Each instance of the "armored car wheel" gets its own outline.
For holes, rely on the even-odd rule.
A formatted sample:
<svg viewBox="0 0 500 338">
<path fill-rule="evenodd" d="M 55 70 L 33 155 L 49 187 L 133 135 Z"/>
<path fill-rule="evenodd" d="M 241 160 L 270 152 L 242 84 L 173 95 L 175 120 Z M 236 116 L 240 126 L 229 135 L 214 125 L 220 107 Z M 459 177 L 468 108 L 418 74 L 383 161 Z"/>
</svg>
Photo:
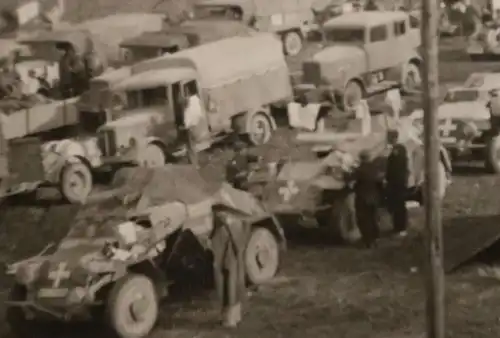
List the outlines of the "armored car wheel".
<svg viewBox="0 0 500 338">
<path fill-rule="evenodd" d="M 63 196 L 68 202 L 76 204 L 79 203 L 84 203 L 92 191 L 93 185 L 93 177 L 90 168 L 83 163 L 68 163 L 62 170 L 60 185 L 60 191 Z"/>
<path fill-rule="evenodd" d="M 492 173 L 499 174 L 500 172 L 500 135 L 494 135 L 489 141 L 487 145 L 487 152 L 486 156 L 485 163 L 487 170 Z"/>
<path fill-rule="evenodd" d="M 249 130 L 247 131 L 249 140 L 253 145 L 261 145 L 267 143 L 271 139 L 273 130 L 270 119 L 266 115 L 262 113 L 258 113 L 253 116 L 250 122 Z"/>
<path fill-rule="evenodd" d="M 258 227 L 252 230 L 249 240 L 248 240 L 244 258 L 246 274 L 249 282 L 254 285 L 261 284 L 275 277 L 279 269 L 280 259 L 280 249 L 278 241 L 275 235 L 268 229 L 262 227 Z"/>
<path fill-rule="evenodd" d="M 145 337 L 151 332 L 155 325 L 158 317 L 159 309 L 159 302 L 154 283 L 151 279 L 143 275 L 132 274 L 125 277 L 117 282 L 112 288 L 108 298 L 106 312 L 106 317 L 109 327 L 121 338 L 140 338 Z"/>
<path fill-rule="evenodd" d="M 421 69 L 416 63 L 412 62 L 407 65 L 404 71 L 402 82 L 402 87 L 404 92 L 409 93 L 413 93 L 420 90 L 422 82 L 421 75 Z"/>
<path fill-rule="evenodd" d="M 299 32 L 295 31 L 289 31 L 283 35 L 283 42 L 284 50 L 285 54 L 291 56 L 295 56 L 299 54 L 302 49 L 303 45 L 303 41 L 302 37 Z"/>
</svg>

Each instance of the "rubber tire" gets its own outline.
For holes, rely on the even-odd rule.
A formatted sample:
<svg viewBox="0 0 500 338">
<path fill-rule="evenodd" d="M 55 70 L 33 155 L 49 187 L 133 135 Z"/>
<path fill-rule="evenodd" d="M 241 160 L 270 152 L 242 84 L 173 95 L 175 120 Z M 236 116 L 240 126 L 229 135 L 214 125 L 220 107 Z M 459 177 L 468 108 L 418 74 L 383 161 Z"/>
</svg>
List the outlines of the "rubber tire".
<svg viewBox="0 0 500 338">
<path fill-rule="evenodd" d="M 65 166 L 62 171 L 61 176 L 60 186 L 59 190 L 64 199 L 70 203 L 75 204 L 83 204 L 91 193 L 93 186 L 93 176 L 91 171 L 89 167 L 83 163 L 70 163 Z M 85 188 L 83 193 L 76 193 L 72 191 L 68 181 L 72 175 L 76 174 L 82 175 L 83 179 Z"/>
<path fill-rule="evenodd" d="M 250 125 L 250 130 L 247 130 L 248 139 L 251 144 L 255 146 L 266 144 L 268 142 L 269 142 L 272 136 L 273 130 L 271 122 L 268 117 L 263 113 L 256 113 L 252 118 Z M 264 128 L 266 129 L 265 135 L 262 140 L 257 139 L 254 133 L 251 132 L 254 130 L 255 126 L 259 122 L 264 124 Z"/>
<path fill-rule="evenodd" d="M 500 174 L 500 157 L 496 154 L 500 152 L 500 135 L 495 135 L 488 140 L 487 146 L 486 150 L 487 150 L 485 162 L 486 169 L 491 173 L 496 174 Z"/>
<path fill-rule="evenodd" d="M 120 338 L 142 338 L 148 336 L 153 329 L 157 321 L 159 313 L 159 301 L 153 281 L 145 275 L 130 274 L 117 281 L 112 287 L 108 296 L 106 307 L 106 321 L 110 329 Z M 138 288 L 144 293 L 148 293 L 151 298 L 153 308 L 150 310 L 152 311 L 143 328 L 134 332 L 130 329 L 125 321 L 123 311 L 129 307 L 124 305 L 127 295 L 134 288 Z"/>
<path fill-rule="evenodd" d="M 344 91 L 342 99 L 342 110 L 347 111 L 351 109 L 354 109 L 359 102 L 363 99 L 364 95 L 364 91 L 360 84 L 354 80 L 350 80 L 346 85 Z M 349 96 L 346 94 L 351 92 L 353 93 L 358 97 L 356 105 L 351 106 L 348 103 L 347 97 Z"/>
<path fill-rule="evenodd" d="M 283 35 L 282 42 L 283 40 L 283 47 L 285 55 L 292 56 L 296 56 L 300 53 L 303 48 L 303 39 L 300 33 L 296 31 L 289 31 Z M 290 42 L 291 43 L 297 44 L 296 48 L 294 49 L 289 48 L 289 47 Z"/>
<path fill-rule="evenodd" d="M 36 330 L 32 326 L 32 321 L 27 319 L 25 314 L 21 308 L 19 307 L 8 306 L 6 309 L 5 320 L 9 327 L 14 337 L 23 338 L 33 338 L 35 334 Z M 16 283 L 9 291 L 8 300 L 11 301 L 26 301 L 27 291 L 25 287 Z"/>
<path fill-rule="evenodd" d="M 246 248 L 244 258 L 245 269 L 248 283 L 252 285 L 257 285 L 265 283 L 275 277 L 279 270 L 281 258 L 280 255 L 281 254 L 278 240 L 274 234 L 269 229 L 262 227 L 257 227 L 252 230 Z M 256 266 L 256 259 L 253 253 L 257 251 L 256 249 L 250 251 L 249 248 L 258 246 L 260 238 L 265 238 L 271 246 L 271 250 L 275 251 L 271 255 L 273 261 L 270 265 L 266 264 L 266 268 L 264 272 Z"/>
<path fill-rule="evenodd" d="M 361 237 L 357 224 L 355 215 L 354 198 L 354 194 L 348 194 L 350 195 L 339 197 L 334 203 L 331 209 L 321 213 L 318 219 L 319 226 L 325 229 L 332 243 L 343 243 L 352 244 L 357 242 Z"/>
<path fill-rule="evenodd" d="M 149 152 L 148 156 L 154 155 L 156 157 L 155 161 L 151 162 L 147 162 L 150 161 L 144 156 L 140 161 L 140 165 L 144 167 L 150 168 L 161 167 L 165 165 L 167 161 L 166 160 L 166 156 L 164 151 L 160 146 L 151 143 L 147 145 L 144 151 L 143 155 Z"/>
<path fill-rule="evenodd" d="M 405 93 L 413 93 L 421 90 L 421 88 L 410 88 L 407 84 L 407 78 L 409 73 L 412 72 L 418 72 L 420 78 L 420 82 L 419 86 L 421 87 L 422 83 L 422 80 L 421 67 L 414 63 L 409 63 L 405 69 L 404 72 L 402 80 L 402 91 Z"/>
</svg>

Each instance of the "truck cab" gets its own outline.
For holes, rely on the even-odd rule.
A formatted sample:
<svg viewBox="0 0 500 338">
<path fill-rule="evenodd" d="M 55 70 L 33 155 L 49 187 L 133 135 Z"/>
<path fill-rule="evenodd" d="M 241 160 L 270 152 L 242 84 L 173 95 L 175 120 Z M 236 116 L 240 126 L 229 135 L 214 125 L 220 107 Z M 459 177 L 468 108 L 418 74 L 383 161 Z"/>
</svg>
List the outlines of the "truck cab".
<svg viewBox="0 0 500 338">
<path fill-rule="evenodd" d="M 111 122 L 104 124 L 98 131 L 98 143 L 104 158 L 103 163 L 115 162 L 124 163 L 128 162 L 149 167 L 160 166 L 166 163 L 167 157 L 178 151 L 179 139 L 183 134 L 184 120 L 183 112 L 187 96 L 188 87 L 203 99 L 194 69 L 186 68 L 179 68 L 166 71 L 155 71 L 156 79 L 152 79 L 149 75 L 155 76 L 149 72 L 142 77 L 133 77 L 120 83 L 119 90 L 123 90 L 126 96 L 127 105 L 124 110 L 114 112 Z M 198 141 L 206 140 L 210 134 L 208 123 L 203 123 L 198 135 Z"/>
<path fill-rule="evenodd" d="M 324 48 L 308 60 L 303 63 L 303 82 L 318 87 L 323 86 L 336 94 L 344 108 L 353 108 L 365 96 L 397 86 L 401 86 L 405 89 L 414 90 L 420 85 L 420 70 L 421 60 L 417 50 L 420 45 L 419 31 L 413 28 L 409 15 L 404 12 L 374 12 L 357 12 L 349 13 L 327 21 L 323 26 Z"/>
</svg>

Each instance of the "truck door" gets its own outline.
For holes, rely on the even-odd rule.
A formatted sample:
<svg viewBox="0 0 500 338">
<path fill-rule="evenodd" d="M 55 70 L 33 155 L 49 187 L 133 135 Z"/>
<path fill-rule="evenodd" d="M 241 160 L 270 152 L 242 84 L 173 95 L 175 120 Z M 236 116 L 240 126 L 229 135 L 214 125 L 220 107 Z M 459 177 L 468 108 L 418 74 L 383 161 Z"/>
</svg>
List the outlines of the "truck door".
<svg viewBox="0 0 500 338">
<path fill-rule="evenodd" d="M 396 52 L 388 53 L 388 51 L 393 50 L 389 43 L 392 37 L 389 33 L 387 24 L 380 25 L 371 27 L 368 31 L 368 41 L 365 47 L 368 59 L 368 63 L 369 71 L 372 72 L 382 70 L 389 67 L 393 64 L 391 54 L 397 54 Z"/>
</svg>

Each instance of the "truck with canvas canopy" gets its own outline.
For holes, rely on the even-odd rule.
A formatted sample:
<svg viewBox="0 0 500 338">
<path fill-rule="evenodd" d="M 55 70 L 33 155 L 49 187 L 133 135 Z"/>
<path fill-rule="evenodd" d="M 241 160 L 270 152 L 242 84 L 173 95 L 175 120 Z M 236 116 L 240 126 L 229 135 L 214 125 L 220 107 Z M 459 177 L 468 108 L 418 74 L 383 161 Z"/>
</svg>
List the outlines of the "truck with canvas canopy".
<svg viewBox="0 0 500 338">
<path fill-rule="evenodd" d="M 180 144 L 178 137 L 183 125 L 183 106 L 188 88 L 199 96 L 203 104 L 204 116 L 196 131 L 195 140 L 197 150 L 207 149 L 217 140 L 234 132 L 246 135 L 250 142 L 256 145 L 266 143 L 270 138 L 276 126 L 273 116 L 274 105 L 291 100 L 293 95 L 288 69 L 280 42 L 272 33 L 257 33 L 253 36 L 228 38 L 140 63 L 132 67 L 132 76 L 117 84 L 113 89 L 126 92 L 128 109 L 116 113 L 116 118 L 99 129 L 98 134 L 99 143 L 104 163 L 133 163 L 143 165 L 163 165 L 169 157 L 182 155 L 185 151 L 184 145 Z"/>
</svg>

